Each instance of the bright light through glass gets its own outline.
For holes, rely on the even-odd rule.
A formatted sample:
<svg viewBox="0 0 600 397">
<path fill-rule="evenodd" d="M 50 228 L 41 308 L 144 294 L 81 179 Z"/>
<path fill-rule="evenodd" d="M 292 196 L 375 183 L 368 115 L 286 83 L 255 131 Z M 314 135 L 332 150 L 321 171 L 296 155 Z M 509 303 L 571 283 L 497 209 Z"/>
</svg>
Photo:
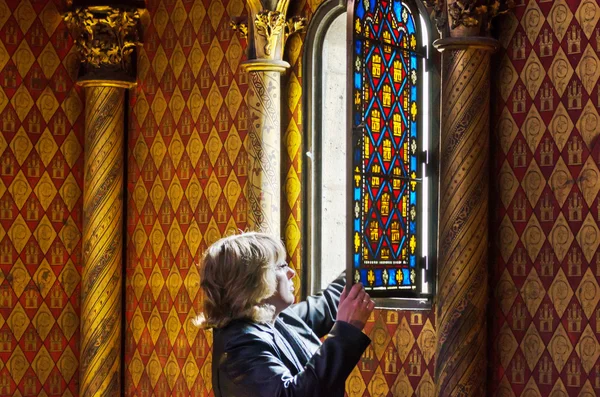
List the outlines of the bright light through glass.
<svg viewBox="0 0 600 397">
<path fill-rule="evenodd" d="M 422 60 L 423 96 L 423 116 L 422 120 L 423 126 L 422 132 L 423 142 L 423 150 L 428 152 L 429 148 L 429 105 L 430 101 L 429 90 L 429 75 L 426 63 L 429 56 L 429 40 L 425 20 L 420 15 L 422 41 L 425 45 L 426 57 Z M 423 175 L 423 186 L 422 207 L 423 215 L 421 227 L 422 233 L 422 241 L 421 248 L 423 257 L 428 257 L 428 231 L 429 217 L 428 178 Z M 423 269 L 422 280 L 422 292 L 427 294 L 429 288 L 425 274 L 425 269 Z"/>
</svg>

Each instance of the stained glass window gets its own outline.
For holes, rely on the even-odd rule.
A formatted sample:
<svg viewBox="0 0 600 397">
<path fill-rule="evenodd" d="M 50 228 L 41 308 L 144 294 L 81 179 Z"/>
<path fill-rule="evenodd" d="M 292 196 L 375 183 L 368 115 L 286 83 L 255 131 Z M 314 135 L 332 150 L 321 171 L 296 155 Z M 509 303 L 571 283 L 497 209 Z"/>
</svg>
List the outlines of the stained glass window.
<svg viewBox="0 0 600 397">
<path fill-rule="evenodd" d="M 351 121 L 352 147 L 352 184 L 351 193 L 352 207 L 351 250 L 354 282 L 361 282 L 373 297 L 397 296 L 399 290 L 419 292 L 422 279 L 421 241 L 419 230 L 421 196 L 423 180 L 422 119 L 420 112 L 422 105 L 422 87 L 419 83 L 424 65 L 425 51 L 421 42 L 420 21 L 416 6 L 411 0 L 356 0 L 349 3 L 348 29 L 352 29 L 351 64 L 353 72 L 349 93 L 352 97 Z"/>
</svg>

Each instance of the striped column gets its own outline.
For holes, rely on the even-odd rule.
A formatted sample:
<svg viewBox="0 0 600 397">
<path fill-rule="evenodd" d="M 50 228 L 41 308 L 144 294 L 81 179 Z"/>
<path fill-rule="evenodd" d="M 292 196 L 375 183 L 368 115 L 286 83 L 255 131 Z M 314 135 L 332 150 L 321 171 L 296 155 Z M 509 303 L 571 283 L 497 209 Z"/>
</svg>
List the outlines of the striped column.
<svg viewBox="0 0 600 397">
<path fill-rule="evenodd" d="M 81 397 L 102 396 L 121 396 L 121 373 L 122 285 L 124 158 L 124 113 L 125 87 L 104 80 L 99 87 L 86 83 L 84 184 L 83 201 L 84 216 L 83 223 L 83 268 L 81 286 L 80 393 Z"/>
<path fill-rule="evenodd" d="M 486 310 L 488 299 L 488 214 L 489 178 L 490 57 L 497 44 L 496 40 L 485 38 L 448 38 L 436 41 L 434 45 L 442 52 L 442 105 L 440 151 L 438 291 L 436 307 L 437 338 L 435 380 L 436 396 L 486 396 L 487 349 Z"/>
</svg>

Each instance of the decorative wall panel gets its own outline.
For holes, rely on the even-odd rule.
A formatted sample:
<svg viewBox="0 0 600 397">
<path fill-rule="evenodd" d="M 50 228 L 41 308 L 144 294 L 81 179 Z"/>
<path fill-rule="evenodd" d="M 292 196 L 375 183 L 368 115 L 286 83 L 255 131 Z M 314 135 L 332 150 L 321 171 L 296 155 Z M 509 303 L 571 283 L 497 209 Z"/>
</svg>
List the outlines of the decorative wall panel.
<svg viewBox="0 0 600 397">
<path fill-rule="evenodd" d="M 125 393 L 131 396 L 208 396 L 211 391 L 211 334 L 195 327 L 191 321 L 199 312 L 201 304 L 197 263 L 206 247 L 226 234 L 246 228 L 247 216 L 246 183 L 249 170 L 246 142 L 249 121 L 246 103 L 247 79 L 240 66 L 245 46 L 229 28 L 230 19 L 244 12 L 244 2 L 160 0 L 146 3 L 152 21 L 146 30 L 144 47 L 138 57 L 138 87 L 132 92 L 129 143 L 128 220 L 126 308 Z"/>
<path fill-rule="evenodd" d="M 502 20 L 501 42 L 504 48 L 498 56 L 495 94 L 494 170 L 492 186 L 497 186 L 497 202 L 492 204 L 492 241 L 496 244 L 491 278 L 494 295 L 492 301 L 491 364 L 490 394 L 503 396 L 596 395 L 600 394 L 600 306 L 600 255 L 597 251 L 600 244 L 600 204 L 599 195 L 600 131 L 598 79 L 600 75 L 600 6 L 596 0 L 571 1 L 520 0 L 513 14 Z"/>
<path fill-rule="evenodd" d="M 78 396 L 79 326 L 79 289 L 81 270 L 81 251 L 83 168 L 83 139 L 84 123 L 82 91 L 74 85 L 77 64 L 71 40 L 58 11 L 60 1 L 0 1 L 0 159 L 0 396 Z"/>
</svg>

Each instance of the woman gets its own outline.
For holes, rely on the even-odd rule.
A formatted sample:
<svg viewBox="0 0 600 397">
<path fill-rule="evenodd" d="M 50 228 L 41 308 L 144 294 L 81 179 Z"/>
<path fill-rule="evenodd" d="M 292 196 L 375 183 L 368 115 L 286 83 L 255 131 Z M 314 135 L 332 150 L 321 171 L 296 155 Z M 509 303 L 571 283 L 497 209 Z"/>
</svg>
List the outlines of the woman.
<svg viewBox="0 0 600 397">
<path fill-rule="evenodd" d="M 204 317 L 199 320 L 205 328 L 214 328 L 212 372 L 213 389 L 216 397 L 249 397 L 270 396 L 335 397 L 344 395 L 345 381 L 371 341 L 361 331 L 375 305 L 360 283 L 348 290 L 344 288 L 346 278 L 342 275 L 317 296 L 309 297 L 307 301 L 294 305 L 294 288 L 291 280 L 295 274 L 285 261 L 286 253 L 281 241 L 263 233 L 246 233 L 221 239 L 209 247 L 203 258 L 201 273 L 201 287 L 204 293 Z M 318 338 L 329 335 L 322 344 Z"/>
</svg>

